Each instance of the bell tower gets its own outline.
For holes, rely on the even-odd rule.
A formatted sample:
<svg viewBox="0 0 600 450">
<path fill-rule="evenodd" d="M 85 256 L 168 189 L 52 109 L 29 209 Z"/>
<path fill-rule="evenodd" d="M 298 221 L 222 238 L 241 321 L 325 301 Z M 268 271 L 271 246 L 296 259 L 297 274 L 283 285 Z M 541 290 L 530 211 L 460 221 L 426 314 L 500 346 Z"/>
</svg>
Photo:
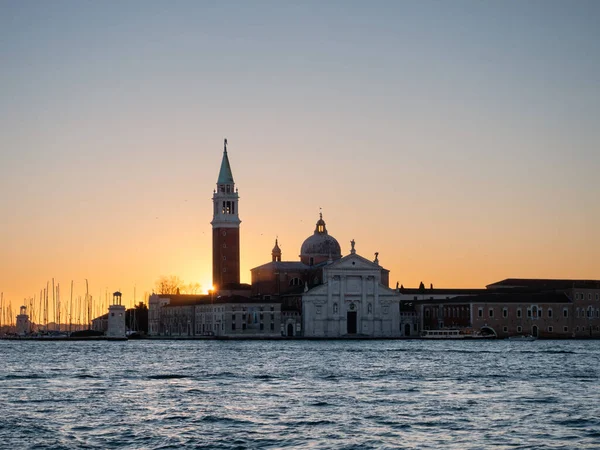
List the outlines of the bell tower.
<svg viewBox="0 0 600 450">
<path fill-rule="evenodd" d="M 213 193 L 213 219 L 211 223 L 213 230 L 213 285 L 216 290 L 220 290 L 230 284 L 240 284 L 240 258 L 239 235 L 240 221 L 238 213 L 238 204 L 239 196 L 234 181 L 227 153 L 227 139 L 225 139 L 223 155 L 216 189 Z"/>
</svg>

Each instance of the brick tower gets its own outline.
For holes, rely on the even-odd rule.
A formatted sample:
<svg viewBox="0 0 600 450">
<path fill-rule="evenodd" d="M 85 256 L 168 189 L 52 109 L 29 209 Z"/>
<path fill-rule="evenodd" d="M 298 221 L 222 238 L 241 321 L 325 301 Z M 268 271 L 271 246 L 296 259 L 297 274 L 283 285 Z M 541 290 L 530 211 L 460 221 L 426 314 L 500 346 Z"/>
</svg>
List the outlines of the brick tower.
<svg viewBox="0 0 600 450">
<path fill-rule="evenodd" d="M 227 139 L 225 139 L 223 156 L 216 189 L 213 194 L 213 219 L 211 223 L 213 230 L 213 285 L 216 290 L 220 290 L 232 284 L 240 284 L 240 249 L 239 245 L 240 239 L 239 235 L 240 221 L 238 213 L 238 203 L 239 197 L 235 186 L 227 152 Z"/>
</svg>

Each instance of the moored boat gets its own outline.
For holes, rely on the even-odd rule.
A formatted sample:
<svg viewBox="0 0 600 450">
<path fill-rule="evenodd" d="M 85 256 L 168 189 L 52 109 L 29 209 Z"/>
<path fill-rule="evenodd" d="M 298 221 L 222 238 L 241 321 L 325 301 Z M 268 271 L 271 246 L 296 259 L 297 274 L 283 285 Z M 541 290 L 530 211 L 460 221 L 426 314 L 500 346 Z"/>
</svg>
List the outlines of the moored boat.
<svg viewBox="0 0 600 450">
<path fill-rule="evenodd" d="M 530 335 L 516 335 L 514 336 L 510 336 L 509 335 L 508 340 L 515 341 L 532 341 L 537 340 L 537 337 Z"/>
</svg>

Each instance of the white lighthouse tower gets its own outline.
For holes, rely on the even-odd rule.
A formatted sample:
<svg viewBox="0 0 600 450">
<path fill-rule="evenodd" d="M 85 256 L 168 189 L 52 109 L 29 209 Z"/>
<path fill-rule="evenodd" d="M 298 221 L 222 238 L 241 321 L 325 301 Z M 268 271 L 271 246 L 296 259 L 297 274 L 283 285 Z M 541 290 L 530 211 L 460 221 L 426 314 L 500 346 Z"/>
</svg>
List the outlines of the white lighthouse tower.
<svg viewBox="0 0 600 450">
<path fill-rule="evenodd" d="M 107 337 L 115 339 L 125 339 L 126 337 L 125 315 L 126 309 L 121 303 L 122 294 L 118 291 L 113 293 L 113 303 L 109 306 L 108 321 Z"/>
<path fill-rule="evenodd" d="M 30 330 L 30 324 L 29 317 L 27 313 L 27 306 L 20 306 L 20 314 L 16 318 L 16 329 L 17 335 L 22 336 L 28 334 Z"/>
</svg>

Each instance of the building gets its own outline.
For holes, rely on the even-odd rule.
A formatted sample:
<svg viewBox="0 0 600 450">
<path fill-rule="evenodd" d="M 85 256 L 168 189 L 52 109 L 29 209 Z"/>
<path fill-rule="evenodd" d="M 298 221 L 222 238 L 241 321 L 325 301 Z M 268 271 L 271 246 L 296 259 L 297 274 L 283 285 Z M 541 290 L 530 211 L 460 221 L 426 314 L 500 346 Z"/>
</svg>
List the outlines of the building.
<svg viewBox="0 0 600 450">
<path fill-rule="evenodd" d="M 113 301 L 111 305 L 109 305 L 108 320 L 106 335 L 107 337 L 117 339 L 124 339 L 126 336 L 126 331 L 125 316 L 126 308 L 122 304 L 122 293 L 118 291 L 113 293 Z"/>
<path fill-rule="evenodd" d="M 323 283 L 323 268 L 328 264 L 341 258 L 341 250 L 338 241 L 329 234 L 321 212 L 313 234 L 306 238 L 300 248 L 299 260 L 291 261 L 282 261 L 282 251 L 276 238 L 271 254 L 271 261 L 251 269 L 252 291 L 252 297 L 265 300 L 275 301 L 281 304 L 285 335 L 290 337 L 302 335 L 302 297 L 305 287 L 314 287 Z"/>
<path fill-rule="evenodd" d="M 27 306 L 20 306 L 20 314 L 16 318 L 16 334 L 22 336 L 30 333 L 31 325 L 27 311 Z"/>
<path fill-rule="evenodd" d="M 466 290 L 466 295 L 449 295 L 444 298 L 429 296 L 426 292 L 415 303 L 420 308 L 421 326 L 423 330 L 451 328 L 455 329 L 466 328 L 486 331 L 501 338 L 517 335 L 530 335 L 547 338 L 581 338 L 600 337 L 600 281 L 531 279 L 508 279 L 488 285 L 486 290 Z"/>
<path fill-rule="evenodd" d="M 238 289 L 240 282 L 240 224 L 238 204 L 239 198 L 235 184 L 227 152 L 227 140 L 225 138 L 223 155 L 216 188 L 213 193 L 213 220 L 211 220 L 213 241 L 213 289 L 219 290 L 226 289 Z"/>
<path fill-rule="evenodd" d="M 277 337 L 282 335 L 281 312 L 281 306 L 278 302 L 260 300 L 237 295 L 226 296 L 216 295 L 165 295 L 153 294 L 150 298 L 149 334 L 155 336 L 188 337 L 214 336 L 221 337 Z"/>
<path fill-rule="evenodd" d="M 324 284 L 306 291 L 302 296 L 302 316 L 304 337 L 337 338 L 351 336 L 378 337 L 400 337 L 403 333 L 400 312 L 400 297 L 397 291 L 387 287 L 388 272 L 379 265 L 377 252 L 373 262 L 355 253 L 353 240 L 350 254 L 323 267 Z"/>
</svg>

